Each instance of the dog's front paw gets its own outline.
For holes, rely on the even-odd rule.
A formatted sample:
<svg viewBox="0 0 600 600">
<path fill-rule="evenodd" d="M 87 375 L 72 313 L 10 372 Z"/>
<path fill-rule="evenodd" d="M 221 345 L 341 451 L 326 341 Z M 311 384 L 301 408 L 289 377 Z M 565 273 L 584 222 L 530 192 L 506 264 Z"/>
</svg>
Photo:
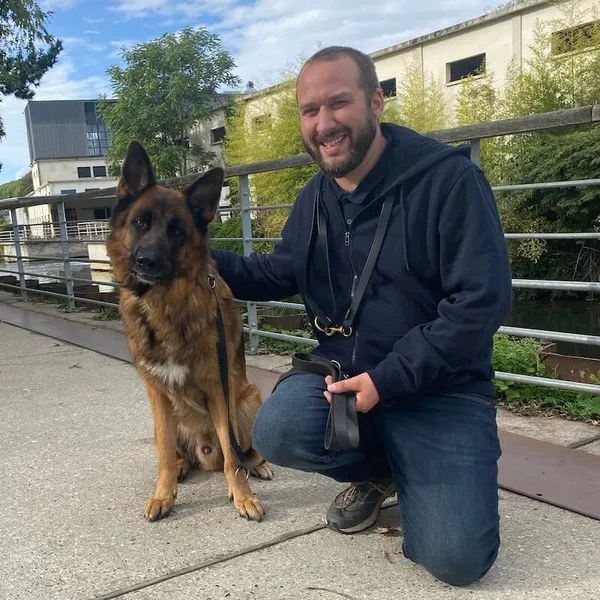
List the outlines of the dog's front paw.
<svg viewBox="0 0 600 600">
<path fill-rule="evenodd" d="M 266 462 L 256 467 L 251 471 L 251 475 L 256 478 L 263 480 L 272 480 L 274 476 L 273 472 L 269 464 Z"/>
<path fill-rule="evenodd" d="M 240 516 L 248 520 L 257 521 L 257 522 L 261 521 L 265 514 L 265 510 L 259 499 L 255 496 L 239 497 L 234 494 L 233 499 L 234 505 Z"/>
<path fill-rule="evenodd" d="M 145 505 L 144 514 L 145 518 L 150 521 L 155 521 L 168 516 L 174 504 L 174 495 L 166 498 L 162 498 L 152 497 L 148 499 Z"/>
</svg>

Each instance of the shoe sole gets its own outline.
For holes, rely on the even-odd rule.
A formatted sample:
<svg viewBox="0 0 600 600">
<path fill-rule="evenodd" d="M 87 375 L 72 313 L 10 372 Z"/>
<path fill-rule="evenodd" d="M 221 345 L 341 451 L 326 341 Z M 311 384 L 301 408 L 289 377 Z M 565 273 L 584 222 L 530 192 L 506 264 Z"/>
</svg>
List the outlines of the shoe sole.
<svg viewBox="0 0 600 600">
<path fill-rule="evenodd" d="M 331 522 L 326 522 L 329 529 L 341 534 L 351 534 L 366 530 L 374 525 L 380 515 L 381 507 L 385 500 L 391 496 L 387 496 L 380 499 L 369 517 L 360 523 L 354 526 L 341 528 L 335 523 Z"/>
</svg>

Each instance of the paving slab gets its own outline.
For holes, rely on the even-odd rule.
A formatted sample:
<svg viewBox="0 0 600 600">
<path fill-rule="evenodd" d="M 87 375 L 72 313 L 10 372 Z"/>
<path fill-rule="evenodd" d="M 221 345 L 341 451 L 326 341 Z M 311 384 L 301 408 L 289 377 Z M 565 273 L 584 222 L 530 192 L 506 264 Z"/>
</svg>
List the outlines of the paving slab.
<svg viewBox="0 0 600 600">
<path fill-rule="evenodd" d="M 183 576 L 122 596 L 126 600 L 187 600 L 194 597 L 209 600 L 231 599 L 292 600 L 389 600 L 461 600 L 465 599 L 508 600 L 594 600 L 600 597 L 600 524 L 502 491 L 501 496 L 502 526 L 502 545 L 498 560 L 486 577 L 476 584 L 463 588 L 451 587 L 434 579 L 418 566 L 406 560 L 400 553 L 401 531 L 396 535 L 384 535 L 376 529 L 358 535 L 342 536 L 326 529 L 279 545 Z M 387 510 L 381 520 L 380 527 L 397 528 L 395 511 Z"/>
<path fill-rule="evenodd" d="M 248 522 L 239 517 L 228 500 L 223 475 L 197 473 L 181 485 L 175 509 L 170 518 L 154 524 L 143 520 L 143 504 L 153 489 L 157 465 L 152 444 L 152 420 L 144 391 L 132 366 L 78 347 L 67 353 L 52 352 L 46 338 L 4 325 L 1 330 L 3 345 L 24 349 L 27 339 L 32 351 L 17 362 L 2 363 L 2 394 L 0 404 L 0 478 L 5 484 L 0 522 L 3 540 L 0 550 L 0 598 L 36 600 L 75 600 L 93 597 L 103 591 L 125 585 L 275 537 L 283 533 L 322 522 L 328 504 L 338 487 L 321 476 L 302 475 L 275 467 L 275 479 L 269 483 L 252 480 L 252 487 L 264 502 L 268 517 L 261 523 Z M 47 349 L 48 353 L 32 355 L 34 349 Z"/>
<path fill-rule="evenodd" d="M 591 454 L 598 455 L 600 456 L 600 440 L 597 441 L 581 447 L 580 450 L 591 453 Z M 599 501 L 600 503 L 600 498 Z"/>
<path fill-rule="evenodd" d="M 533 438 L 543 441 L 568 446 L 600 434 L 600 428 L 585 422 L 573 421 L 557 417 L 533 416 L 523 416 L 499 407 L 497 414 L 498 427 L 508 432 Z"/>
</svg>

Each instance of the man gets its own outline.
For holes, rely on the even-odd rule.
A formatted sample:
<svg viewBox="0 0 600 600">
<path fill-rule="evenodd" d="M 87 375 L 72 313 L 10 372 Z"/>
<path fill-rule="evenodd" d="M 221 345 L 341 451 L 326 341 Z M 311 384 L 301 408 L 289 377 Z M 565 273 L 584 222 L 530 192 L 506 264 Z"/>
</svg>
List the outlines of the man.
<svg viewBox="0 0 600 600">
<path fill-rule="evenodd" d="M 396 492 L 402 520 L 404 555 L 439 579 L 453 585 L 467 585 L 482 578 L 495 562 L 500 544 L 496 463 L 501 453 L 496 429 L 491 360 L 493 336 L 511 310 L 512 289 L 507 249 L 492 192 L 482 171 L 469 159 L 468 147 L 453 148 L 394 124 L 380 123 L 385 103 L 371 59 L 352 48 L 330 47 L 317 52 L 304 66 L 295 85 L 303 143 L 320 169 L 298 196 L 273 253 L 243 257 L 227 251 L 213 251 L 219 270 L 237 298 L 258 301 L 283 299 L 301 293 L 320 345 L 314 353 L 339 362 L 347 378 L 334 385 L 319 374 L 301 373 L 282 380 L 257 415 L 253 433 L 254 447 L 271 463 L 305 471 L 316 472 L 351 485 L 335 498 L 326 515 L 330 528 L 347 534 L 368 528 L 376 521 L 383 501 Z M 355 391 L 361 442 L 356 450 L 327 452 L 323 443 L 332 392 Z M 358 285 L 386 197 L 394 203 L 381 249 L 351 328 L 340 328 Z M 338 331 L 329 336 L 323 332 L 328 326 Z"/>
</svg>

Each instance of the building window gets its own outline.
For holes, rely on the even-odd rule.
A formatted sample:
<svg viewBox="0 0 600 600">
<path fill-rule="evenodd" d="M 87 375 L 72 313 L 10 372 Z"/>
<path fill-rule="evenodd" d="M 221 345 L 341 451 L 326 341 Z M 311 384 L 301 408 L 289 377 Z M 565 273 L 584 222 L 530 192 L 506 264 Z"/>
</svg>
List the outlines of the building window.
<svg viewBox="0 0 600 600">
<path fill-rule="evenodd" d="M 210 131 L 211 140 L 211 144 L 216 144 L 220 143 L 224 140 L 225 136 L 225 127 L 219 127 L 215 128 Z"/>
<path fill-rule="evenodd" d="M 90 167 L 78 167 L 77 169 L 79 178 L 90 178 L 91 176 L 91 171 Z"/>
<path fill-rule="evenodd" d="M 107 175 L 106 167 L 104 166 L 94 166 L 93 169 L 93 173 L 94 177 L 106 177 Z"/>
<path fill-rule="evenodd" d="M 62 189 L 60 192 L 61 195 L 69 195 L 74 194 L 76 193 L 76 189 Z"/>
<path fill-rule="evenodd" d="M 110 219 L 111 215 L 111 208 L 109 207 L 103 207 L 101 208 L 95 208 L 94 211 L 94 220 L 106 220 Z"/>
<path fill-rule="evenodd" d="M 87 192 L 96 191 L 101 189 L 99 188 L 85 188 L 85 190 L 83 191 Z"/>
<path fill-rule="evenodd" d="M 382 90 L 384 97 L 396 97 L 396 78 L 391 78 L 378 82 Z"/>
<path fill-rule="evenodd" d="M 557 31 L 551 34 L 551 53 L 554 55 L 559 55 L 575 51 L 588 49 L 599 46 L 600 40 L 600 21 L 596 20 L 591 22 Z"/>
<path fill-rule="evenodd" d="M 449 83 L 456 82 L 471 76 L 481 75 L 485 73 L 485 64 L 486 54 L 482 53 L 474 56 L 448 63 L 447 64 L 447 82 Z"/>
</svg>

